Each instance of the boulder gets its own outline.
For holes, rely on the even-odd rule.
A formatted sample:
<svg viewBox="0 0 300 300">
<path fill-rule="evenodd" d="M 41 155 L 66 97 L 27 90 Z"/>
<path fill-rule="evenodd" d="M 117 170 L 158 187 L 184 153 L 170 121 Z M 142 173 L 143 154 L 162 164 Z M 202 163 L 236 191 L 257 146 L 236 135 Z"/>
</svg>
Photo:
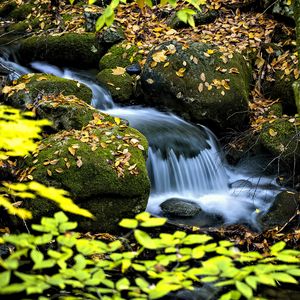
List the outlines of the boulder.
<svg viewBox="0 0 300 300">
<path fill-rule="evenodd" d="M 129 127 L 118 118 L 109 117 L 102 114 L 94 114 L 94 119 L 85 127 L 79 130 L 62 131 L 43 140 L 35 154 L 25 160 L 26 167 L 19 171 L 19 179 L 24 180 L 29 178 L 47 185 L 67 190 L 78 205 L 92 212 L 96 218 L 96 221 L 78 218 L 80 229 L 86 231 L 109 232 L 118 230 L 118 222 L 125 217 L 132 217 L 145 209 L 150 191 L 150 183 L 148 178 L 145 160 L 147 151 L 147 142 L 143 135 L 136 130 Z M 43 216 L 50 216 L 58 209 L 54 204 L 42 199 L 23 202 L 22 204 L 33 212 L 33 223 Z"/>
<path fill-rule="evenodd" d="M 163 202 L 160 206 L 164 215 L 174 217 L 192 217 L 198 214 L 201 210 L 201 208 L 195 203 L 194 202 L 178 198 L 170 198 Z"/>
<path fill-rule="evenodd" d="M 275 226 L 282 226 L 287 223 L 293 216 L 297 214 L 297 209 L 299 209 L 300 199 L 300 193 L 285 191 L 280 193 L 276 196 L 275 200 L 266 214 L 259 216 L 259 223 L 263 229 L 267 229 L 271 228 Z"/>
<path fill-rule="evenodd" d="M 123 74 L 114 75 L 114 70 L 110 69 L 104 69 L 97 74 L 97 80 L 100 84 L 104 86 L 109 90 L 111 94 L 113 99 L 120 102 L 125 102 L 131 99 L 133 94 L 133 79 L 126 71 L 125 73 L 125 68 Z"/>
<path fill-rule="evenodd" d="M 46 95 L 42 97 L 43 98 L 36 103 L 33 103 L 30 107 L 36 114 L 38 118 L 43 119 L 49 119 L 52 123 L 51 127 L 53 132 L 57 132 L 63 130 L 80 129 L 85 126 L 93 119 L 93 115 L 98 113 L 98 111 L 83 101 L 72 95 L 65 96 L 61 94 L 59 95 Z"/>
<path fill-rule="evenodd" d="M 22 21 L 26 19 L 27 17 L 32 11 L 35 6 L 33 3 L 22 3 L 22 4 L 18 6 L 13 10 L 9 13 L 9 17 L 12 18 L 17 21 Z"/>
<path fill-rule="evenodd" d="M 100 31 L 97 36 L 98 40 L 100 44 L 105 46 L 106 47 L 110 47 L 114 45 L 115 44 L 119 43 L 126 38 L 125 37 L 125 36 L 122 28 L 114 25 L 110 26 L 110 27 Z"/>
<path fill-rule="evenodd" d="M 173 110 L 185 117 L 190 119 L 195 122 L 208 123 L 223 128 L 232 127 L 239 128 L 244 125 L 248 114 L 248 97 L 250 86 L 250 70 L 246 61 L 242 55 L 238 53 L 221 53 L 218 49 L 211 45 L 199 43 L 183 44 L 173 41 L 162 44 L 150 51 L 141 75 L 140 87 L 145 100 L 153 105 L 161 105 Z"/>
<path fill-rule="evenodd" d="M 287 3 L 290 1 L 282 0 L 260 0 L 259 2 L 262 9 L 267 12 L 274 15 L 276 17 L 287 20 L 287 21 L 292 22 L 294 21 L 294 16 L 293 7 L 292 3 Z"/>
<path fill-rule="evenodd" d="M 14 107 L 23 108 L 28 104 L 32 104 L 42 98 L 42 96 L 49 95 L 57 95 L 61 94 L 66 96 L 69 95 L 73 95 L 82 100 L 88 103 L 91 103 L 92 97 L 92 91 L 85 85 L 74 80 L 65 79 L 53 75 L 43 74 L 35 74 L 26 74 L 21 77 L 10 86 L 6 87 L 5 101 L 10 105 Z"/>
<path fill-rule="evenodd" d="M 194 15 L 195 26 L 198 26 L 211 23 L 214 22 L 219 15 L 219 10 L 207 9 L 204 7 L 200 10 L 202 11 L 197 11 L 196 15 Z M 176 14 L 173 14 L 168 21 L 168 25 L 172 28 L 178 29 L 183 28 L 188 28 L 190 25 L 187 23 L 182 22 L 177 16 Z"/>
<path fill-rule="evenodd" d="M 100 70 L 107 69 L 112 69 L 118 67 L 124 67 L 124 68 L 132 64 L 137 62 L 142 59 L 142 57 L 138 52 L 138 47 L 127 42 L 122 42 L 111 47 L 105 55 L 100 59 L 99 66 Z"/>
<path fill-rule="evenodd" d="M 21 41 L 19 52 L 20 59 L 24 64 L 37 60 L 45 61 L 60 66 L 76 67 L 81 69 L 96 68 L 100 57 L 104 54 L 105 50 L 99 43 L 94 33 L 84 33 L 80 34 L 76 33 L 64 33 L 66 34 L 56 35 L 33 36 Z"/>
<path fill-rule="evenodd" d="M 274 122 L 270 123 L 264 123 L 262 131 L 259 137 L 260 144 L 274 157 L 273 161 L 275 161 L 276 165 L 280 162 L 281 171 L 287 171 L 291 174 L 299 173 L 300 159 L 300 146 L 299 142 L 300 136 L 300 132 L 299 119 L 295 118 L 277 118 Z"/>
</svg>

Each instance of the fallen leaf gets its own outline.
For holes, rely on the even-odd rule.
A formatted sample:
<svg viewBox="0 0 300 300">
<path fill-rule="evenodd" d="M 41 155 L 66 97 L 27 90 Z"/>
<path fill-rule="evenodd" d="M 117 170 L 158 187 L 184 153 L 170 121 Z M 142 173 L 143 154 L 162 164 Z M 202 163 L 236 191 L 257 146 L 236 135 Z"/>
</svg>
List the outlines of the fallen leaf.
<svg viewBox="0 0 300 300">
<path fill-rule="evenodd" d="M 126 70 L 125 68 L 121 67 L 117 67 L 113 69 L 112 70 L 112 75 L 120 76 L 121 75 L 125 74 Z"/>
<path fill-rule="evenodd" d="M 270 128 L 269 131 L 269 135 L 273 137 L 274 137 L 278 134 L 274 129 Z"/>
</svg>

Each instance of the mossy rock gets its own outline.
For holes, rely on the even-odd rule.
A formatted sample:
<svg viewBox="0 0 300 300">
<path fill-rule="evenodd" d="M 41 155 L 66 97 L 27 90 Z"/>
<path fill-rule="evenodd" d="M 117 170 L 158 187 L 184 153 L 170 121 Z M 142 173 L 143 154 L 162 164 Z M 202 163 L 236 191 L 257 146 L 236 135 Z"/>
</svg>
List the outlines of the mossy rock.
<svg viewBox="0 0 300 300">
<path fill-rule="evenodd" d="M 291 218 L 297 214 L 297 209 L 299 209 L 300 201 L 300 193 L 285 191 L 278 194 L 275 199 L 273 203 L 267 213 L 263 215 L 258 217 L 259 223 L 264 230 L 269 229 L 276 226 L 282 226 L 287 223 L 288 223 Z"/>
<path fill-rule="evenodd" d="M 45 139 L 39 147 L 39 151 L 31 157 L 27 158 L 25 162 L 27 166 L 19 175 L 25 179 L 31 167 L 35 170 L 29 173 L 33 179 L 46 185 L 66 189 L 78 205 L 91 211 L 96 218 L 96 222 L 80 218 L 79 227 L 85 231 L 117 231 L 117 224 L 123 217 L 131 217 L 145 209 L 150 191 L 150 186 L 145 162 L 147 150 L 147 142 L 144 136 L 136 130 L 126 126 L 124 122 L 117 118 L 113 118 L 100 113 L 85 127 L 81 130 L 62 131 Z M 29 201 L 25 204 L 33 213 L 34 221 L 44 216 L 50 216 L 56 210 L 56 206 L 52 203 L 37 199 L 36 201 Z"/>
<path fill-rule="evenodd" d="M 33 19 L 35 20 L 29 21 L 31 20 L 26 20 L 15 23 L 10 25 L 7 29 L 8 32 L 12 31 L 18 33 L 22 33 L 26 32 L 28 28 L 34 29 L 38 28 L 39 22 L 38 18 Z"/>
<path fill-rule="evenodd" d="M 296 122 L 290 122 L 288 118 L 279 118 L 271 123 L 264 124 L 262 131 L 259 137 L 260 142 L 263 147 L 275 158 L 275 163 L 277 164 L 279 160 L 281 169 L 294 173 L 294 172 L 299 173 L 300 159 L 300 126 L 296 125 L 300 120 L 293 118 L 289 119 Z"/>
<path fill-rule="evenodd" d="M 115 45 L 111 47 L 105 55 L 100 59 L 99 66 L 100 70 L 108 69 L 112 69 L 118 67 L 124 67 L 124 68 L 132 64 L 137 62 L 142 59 L 142 57 L 138 52 L 138 47 L 127 42 L 123 42 Z"/>
<path fill-rule="evenodd" d="M 17 6 L 16 2 L 14 1 L 10 1 L 10 0 L 8 1 L 1 1 L 0 6 L 0 17 L 7 17 Z"/>
<path fill-rule="evenodd" d="M 124 74 L 120 75 L 114 75 L 112 69 L 107 69 L 103 70 L 97 74 L 97 81 L 104 86 L 109 90 L 111 94 L 113 99 L 120 102 L 125 102 L 131 99 L 133 94 L 133 78 L 128 74 L 127 74 L 124 69 Z"/>
<path fill-rule="evenodd" d="M 164 43 L 150 51 L 141 75 L 140 87 L 145 100 L 153 105 L 158 105 L 165 106 L 190 119 L 196 122 L 212 125 L 223 130 L 227 128 L 241 128 L 241 126 L 245 126 L 248 115 L 248 98 L 251 80 L 251 71 L 246 61 L 242 55 L 238 53 L 222 53 L 218 49 L 211 45 L 199 43 L 193 43 L 186 45 L 174 41 Z"/>
<path fill-rule="evenodd" d="M 42 60 L 60 66 L 76 67 L 82 69 L 97 67 L 99 59 L 104 53 L 104 49 L 99 44 L 94 33 L 85 33 L 81 34 L 75 33 L 66 33 L 59 36 L 50 35 L 44 36 L 36 36 L 30 37 L 22 41 L 20 46 L 19 53 L 20 60 L 25 64 L 35 60 Z"/>
<path fill-rule="evenodd" d="M 26 3 L 28 4 L 23 4 L 15 8 L 8 16 L 18 21 L 22 21 L 26 19 L 28 15 L 32 12 L 32 8 L 33 9 L 35 5 L 30 3 Z"/>
<path fill-rule="evenodd" d="M 79 130 L 83 127 L 87 125 L 93 119 L 93 115 L 98 113 L 98 111 L 83 101 L 79 99 L 73 95 L 65 96 L 61 94 L 59 95 L 48 95 L 41 97 L 43 98 L 37 102 L 39 103 L 34 103 L 31 107 L 36 113 L 37 117 L 41 119 L 49 119 L 52 123 L 51 128 L 56 132 L 64 130 L 78 129 Z"/>
<path fill-rule="evenodd" d="M 92 91 L 85 85 L 74 80 L 65 79 L 53 75 L 43 74 L 27 74 L 20 77 L 11 87 L 11 94 L 9 93 L 6 94 L 6 102 L 10 105 L 15 107 L 22 108 L 27 105 L 39 100 L 42 96 L 47 95 L 57 95 L 61 94 L 66 96 L 69 95 L 73 95 L 89 104 L 91 103 L 92 97 Z"/>
</svg>

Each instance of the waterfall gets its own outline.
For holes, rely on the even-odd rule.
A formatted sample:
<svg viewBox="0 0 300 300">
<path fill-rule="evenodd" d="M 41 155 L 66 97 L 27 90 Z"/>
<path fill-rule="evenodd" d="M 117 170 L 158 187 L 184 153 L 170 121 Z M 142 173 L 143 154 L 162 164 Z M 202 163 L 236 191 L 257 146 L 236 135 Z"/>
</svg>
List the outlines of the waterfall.
<svg viewBox="0 0 300 300">
<path fill-rule="evenodd" d="M 55 67 L 44 62 L 35 62 L 30 65 L 33 70 L 79 81 L 90 87 L 93 92 L 92 105 L 97 108 L 103 110 L 107 113 L 128 120 L 130 125 L 136 128 L 146 136 L 149 142 L 149 147 L 147 165 L 152 188 L 147 210 L 155 214 L 161 214 L 160 204 L 167 199 L 174 197 L 192 201 L 198 204 L 204 212 L 221 215 L 226 223 L 243 222 L 255 224 L 256 213 L 257 209 L 263 212 L 269 208 L 271 200 L 278 191 L 267 186 L 274 185 L 274 178 L 255 176 L 256 170 L 228 166 L 215 137 L 211 131 L 203 126 L 194 126 L 173 114 L 159 111 L 155 109 L 135 106 L 131 107 L 120 107 L 114 103 L 108 91 L 94 82 L 91 75 L 77 71 Z M 0 64 L 14 70 L 14 77 L 31 71 L 9 60 L 7 54 L 0 57 Z M 241 182 L 237 186 L 236 182 Z"/>
</svg>

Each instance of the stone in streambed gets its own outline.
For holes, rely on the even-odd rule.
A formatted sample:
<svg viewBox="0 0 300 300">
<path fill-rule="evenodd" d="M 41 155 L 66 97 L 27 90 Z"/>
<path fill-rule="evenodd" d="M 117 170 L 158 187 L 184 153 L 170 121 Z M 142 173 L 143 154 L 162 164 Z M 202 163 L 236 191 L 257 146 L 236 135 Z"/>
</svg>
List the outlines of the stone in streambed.
<svg viewBox="0 0 300 300">
<path fill-rule="evenodd" d="M 30 174 L 34 180 L 47 185 L 67 190 L 78 205 L 90 211 L 96 217 L 96 221 L 76 217 L 79 222 L 80 229 L 86 231 L 109 232 L 118 230 L 118 222 L 125 217 L 133 217 L 137 213 L 145 210 L 150 190 L 150 183 L 148 178 L 145 160 L 147 151 L 147 142 L 143 135 L 136 130 L 127 126 L 118 119 L 107 120 L 105 115 L 99 114 L 85 127 L 79 130 L 62 131 L 43 140 L 37 153 L 25 160 L 26 168 L 22 169 L 18 175 L 22 178 L 27 178 L 29 169 L 33 170 Z M 24 206 L 31 210 L 34 216 L 33 223 L 43 216 L 50 216 L 58 209 L 53 203 L 42 199 L 36 199 L 24 202 Z"/>
<path fill-rule="evenodd" d="M 89 104 L 92 99 L 92 91 L 85 85 L 74 80 L 65 79 L 53 75 L 43 74 L 26 74 L 21 77 L 15 82 L 12 85 L 7 87 L 7 91 L 5 95 L 5 99 L 6 103 L 14 107 L 21 108 L 25 108 L 27 104 L 32 104 L 36 102 L 46 95 L 53 95 L 53 96 L 61 94 L 66 96 L 69 95 L 73 95 Z"/>
<path fill-rule="evenodd" d="M 192 217 L 198 214 L 201 210 L 201 208 L 195 203 L 194 202 L 178 198 L 170 198 L 162 203 L 160 206 L 162 210 L 164 215 L 174 217 Z"/>
<path fill-rule="evenodd" d="M 211 124 L 223 130 L 230 127 L 240 128 L 245 125 L 248 115 L 248 101 L 251 79 L 251 74 L 249 66 L 243 56 L 238 53 L 223 53 L 215 47 L 211 45 L 199 43 L 182 44 L 175 41 L 163 43 L 155 48 L 149 53 L 141 75 L 140 88 L 145 101 L 154 105 L 164 106 L 196 122 L 207 124 Z"/>
<path fill-rule="evenodd" d="M 109 90 L 114 100 L 120 102 L 124 102 L 128 101 L 132 98 L 133 92 L 133 78 L 125 71 L 126 70 L 121 68 L 121 73 L 115 73 L 114 69 L 105 69 L 101 71 L 98 73 L 96 78 L 98 82 Z"/>
<path fill-rule="evenodd" d="M 97 67 L 99 59 L 105 52 L 105 48 L 100 45 L 94 33 L 64 33 L 66 34 L 58 35 L 33 36 L 26 39 L 21 42 L 19 52 L 19 56 L 22 63 L 27 63 L 38 60 L 48 62 L 60 66 L 77 67 L 75 68 L 85 69 Z"/>
<path fill-rule="evenodd" d="M 300 194 L 296 192 L 285 191 L 280 193 L 276 196 L 274 203 L 271 206 L 268 212 L 262 216 L 258 218 L 260 226 L 264 229 L 268 229 L 277 226 L 282 226 L 287 223 L 288 223 L 291 218 L 296 215 L 299 208 L 300 202 Z"/>
</svg>

